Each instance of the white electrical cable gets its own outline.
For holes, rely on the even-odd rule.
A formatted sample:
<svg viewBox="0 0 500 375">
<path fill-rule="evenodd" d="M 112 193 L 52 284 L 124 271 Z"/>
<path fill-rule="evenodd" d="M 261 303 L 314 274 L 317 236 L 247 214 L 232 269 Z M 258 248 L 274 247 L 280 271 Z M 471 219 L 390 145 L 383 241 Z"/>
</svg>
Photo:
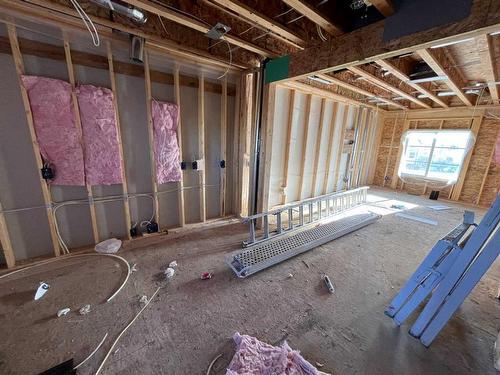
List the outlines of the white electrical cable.
<svg viewBox="0 0 500 375">
<path fill-rule="evenodd" d="M 98 345 L 86 358 L 73 368 L 73 370 L 75 370 L 79 368 L 97 352 L 104 342 L 108 335 L 108 333 L 106 333 L 103 338 Z"/>
<path fill-rule="evenodd" d="M 326 41 L 328 40 L 324 35 L 322 31 L 322 28 L 318 25 L 316 25 L 316 27 L 318 35 L 322 41 Z"/>
<path fill-rule="evenodd" d="M 230 68 L 232 64 L 232 52 L 231 47 L 228 41 L 224 39 L 226 42 L 228 47 L 229 59 L 229 65 L 226 70 L 221 76 L 217 77 L 219 80 L 225 77 L 229 71 Z"/>
<path fill-rule="evenodd" d="M 75 9 L 85 25 L 91 36 L 94 46 L 98 47 L 100 44 L 100 40 L 97 29 L 96 28 L 92 20 L 91 19 L 80 5 L 77 0 L 70 0 L 71 3 Z"/>
<path fill-rule="evenodd" d="M 104 366 L 105 363 L 113 350 L 115 346 L 122 336 L 123 336 L 130 326 L 134 325 L 133 324 L 151 302 L 153 299 L 157 294 L 161 288 L 162 287 L 158 287 L 151 297 L 147 302 L 130 322 L 125 327 L 114 341 L 111 346 L 96 372 L 95 375 L 98 375 L 101 371 Z"/>
<path fill-rule="evenodd" d="M 24 271 L 44 265 L 63 260 L 92 256 L 101 256 L 112 257 L 121 261 L 126 265 L 127 269 L 127 274 L 125 278 L 120 286 L 105 302 L 109 302 L 120 292 L 127 282 L 129 278 L 131 273 L 131 269 L 129 264 L 126 259 L 120 256 L 113 254 L 89 253 L 91 254 L 84 254 L 70 255 L 66 257 L 64 256 L 59 257 L 46 260 L 12 271 L 2 275 L 0 275 L 0 279 L 2 279 L 17 273 Z"/>
</svg>

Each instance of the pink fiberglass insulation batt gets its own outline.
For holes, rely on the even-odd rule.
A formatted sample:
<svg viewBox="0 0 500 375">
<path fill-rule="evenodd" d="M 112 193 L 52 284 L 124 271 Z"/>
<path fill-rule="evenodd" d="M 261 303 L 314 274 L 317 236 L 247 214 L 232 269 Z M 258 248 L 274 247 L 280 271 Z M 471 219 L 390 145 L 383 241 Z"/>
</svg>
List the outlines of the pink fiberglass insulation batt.
<svg viewBox="0 0 500 375">
<path fill-rule="evenodd" d="M 79 85 L 76 90 L 78 100 L 83 136 L 83 142 L 84 148 L 86 183 L 92 185 L 101 185 L 122 184 L 122 171 L 117 126 L 115 115 L 115 110 L 113 100 L 113 93 L 110 89 L 98 87 L 90 85 Z"/>
<path fill-rule="evenodd" d="M 154 147 L 154 151 L 157 179 L 157 184 L 179 181 L 181 180 L 181 175 L 179 149 L 176 133 L 178 124 L 179 109 L 177 105 L 171 103 L 161 102 L 154 100 L 152 102 L 152 110 Z"/>
<path fill-rule="evenodd" d="M 58 185 L 85 185 L 84 178 L 84 165 L 82 148 L 80 142 L 80 132 L 75 125 L 71 94 L 71 85 L 61 80 L 35 76 L 29 76 L 23 75 L 21 80 L 28 93 L 37 141 L 45 163 L 50 163 L 56 175 L 51 183 Z"/>
<path fill-rule="evenodd" d="M 241 335 L 237 332 L 232 336 L 237 346 L 236 352 L 227 370 L 226 375 L 280 375 L 284 374 L 289 375 L 329 375 L 319 371 L 302 357 L 299 352 L 291 349 L 285 341 L 280 348 L 262 342 L 254 337 L 246 335 Z"/>
</svg>

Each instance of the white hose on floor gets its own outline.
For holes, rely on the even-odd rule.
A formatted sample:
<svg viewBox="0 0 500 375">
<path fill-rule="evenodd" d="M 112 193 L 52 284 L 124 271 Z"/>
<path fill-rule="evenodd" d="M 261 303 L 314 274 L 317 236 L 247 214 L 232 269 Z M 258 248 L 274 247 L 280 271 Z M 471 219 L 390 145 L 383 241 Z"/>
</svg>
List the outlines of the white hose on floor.
<svg viewBox="0 0 500 375">
<path fill-rule="evenodd" d="M 125 278 L 119 287 L 105 302 L 110 302 L 123 288 L 127 282 L 129 278 L 131 273 L 131 269 L 129 264 L 126 259 L 120 256 L 113 254 L 80 254 L 76 255 L 63 256 L 39 262 L 7 273 L 0 276 L 0 280 L 14 274 L 30 269 L 44 265 L 62 260 L 66 260 L 71 259 L 92 256 L 101 256 L 112 257 L 117 259 L 121 261 L 126 265 L 127 269 L 127 274 Z"/>
</svg>

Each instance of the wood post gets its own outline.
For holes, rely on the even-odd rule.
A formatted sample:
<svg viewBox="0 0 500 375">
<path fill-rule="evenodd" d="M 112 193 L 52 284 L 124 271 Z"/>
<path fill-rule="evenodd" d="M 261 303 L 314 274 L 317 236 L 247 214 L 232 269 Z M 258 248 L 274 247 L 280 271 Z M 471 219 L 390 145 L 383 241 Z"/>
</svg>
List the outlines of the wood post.
<svg viewBox="0 0 500 375">
<path fill-rule="evenodd" d="M 15 26 L 9 23 L 7 26 L 10 44 L 14 61 L 24 107 L 31 140 L 36 163 L 39 174 L 38 176 L 44 203 L 46 206 L 46 210 L 54 254 L 59 257 L 60 253 L 60 248 L 56 231 L 50 192 L 47 183 L 42 177 L 40 171 L 43 167 L 43 163 L 36 137 L 31 109 L 27 92 L 22 82 L 21 77 L 25 72 L 22 56 L 17 38 L 17 34 Z"/>
<path fill-rule="evenodd" d="M 180 74 L 179 69 L 177 66 L 174 71 L 174 92 L 175 102 L 178 107 L 178 111 L 179 115 L 178 120 L 177 134 L 177 138 L 179 150 L 179 155 L 180 161 L 183 161 L 182 129 L 181 103 L 180 82 Z M 178 195 L 178 204 L 179 226 L 182 227 L 185 225 L 185 214 L 184 185 L 183 181 L 184 177 L 184 171 L 181 170 L 181 180 L 177 183 Z"/>
<path fill-rule="evenodd" d="M 220 142 L 221 142 L 220 157 L 220 161 L 225 164 L 220 166 L 220 188 L 219 193 L 220 215 L 222 217 L 224 217 L 226 212 L 226 192 L 227 176 L 226 172 L 227 156 L 227 112 L 228 108 L 227 85 L 227 77 L 225 77 L 222 83 L 221 106 L 221 126 L 220 133 L 221 137 Z"/>
<path fill-rule="evenodd" d="M 327 194 L 328 185 L 328 181 L 330 176 L 331 161 L 332 157 L 333 144 L 336 126 L 338 109 L 339 104 L 335 101 L 333 104 L 333 111 L 331 120 L 330 125 L 330 130 L 328 140 L 328 146 L 327 153 L 326 166 L 325 177 L 324 177 L 322 193 L 323 195 Z"/>
<path fill-rule="evenodd" d="M 130 229 L 131 227 L 131 219 L 128 192 L 128 185 L 127 180 L 123 147 L 122 134 L 117 95 L 118 95 L 114 70 L 114 64 L 112 50 L 110 42 L 107 40 L 107 46 L 108 68 L 110 77 L 111 87 L 113 94 L 113 103 L 115 111 L 115 115 L 117 130 L 118 145 L 120 156 L 120 161 L 122 173 L 122 192 L 124 200 L 124 217 L 126 232 L 126 238 L 131 239 Z"/>
<path fill-rule="evenodd" d="M 296 91 L 294 89 L 290 89 L 289 108 L 288 114 L 286 135 L 285 152 L 285 156 L 283 174 L 283 180 L 281 200 L 281 204 L 285 204 L 287 197 L 286 190 L 288 187 L 288 179 L 289 163 L 291 148 L 291 139 L 293 123 L 294 106 L 295 106 Z"/>
<path fill-rule="evenodd" d="M 73 106 L 75 125 L 79 133 L 80 141 L 82 145 L 83 161 L 85 166 L 85 151 L 83 145 L 83 132 L 82 128 L 78 102 L 76 94 L 76 83 L 74 69 L 71 56 L 71 49 L 65 33 L 64 36 L 64 47 L 69 80 L 73 91 L 71 93 Z M 97 245 L 99 241 L 99 235 L 94 201 L 93 199 L 92 186 L 85 181 L 86 186 L 87 196 L 88 197 L 91 223 L 94 241 Z"/>
<path fill-rule="evenodd" d="M 310 119 L 310 115 L 312 96 L 311 94 L 307 94 L 305 116 L 302 151 L 301 168 L 299 183 L 299 189 L 298 200 L 301 200 L 304 186 L 304 177 L 306 160 L 307 152 L 307 146 L 309 134 Z"/>
<path fill-rule="evenodd" d="M 158 195 L 157 172 L 154 150 L 154 133 L 153 129 L 152 106 L 152 93 L 149 63 L 149 56 L 147 50 L 144 53 L 145 90 L 146 88 L 146 107 L 149 144 L 149 151 L 151 172 L 152 188 L 153 196 L 154 218 L 160 231 L 160 223 L 159 204 Z"/>
<path fill-rule="evenodd" d="M 321 98 L 321 104 L 319 124 L 316 140 L 315 147 L 315 153 L 313 165 L 312 191 L 311 197 L 314 197 L 316 193 L 316 187 L 317 177 L 319 165 L 319 157 L 321 150 L 321 144 L 323 129 L 324 116 L 325 112 L 326 104 L 326 98 Z"/>
<path fill-rule="evenodd" d="M 5 260 L 8 268 L 11 268 L 15 266 L 15 257 L 12 246 L 6 222 L 4 213 L 2 212 L 3 208 L 0 201 L 0 246 L 2 247 Z"/>
<path fill-rule="evenodd" d="M 344 109 L 340 138 L 339 139 L 339 145 L 337 150 L 336 159 L 336 163 L 334 171 L 333 188 L 334 191 L 337 191 L 339 171 L 340 167 L 340 161 L 343 151 L 344 145 L 345 131 L 346 133 L 347 122 L 349 111 L 349 106 L 345 104 Z"/>
<path fill-rule="evenodd" d="M 204 75 L 202 72 L 199 78 L 198 101 L 198 159 L 203 161 L 203 164 L 205 164 L 205 113 L 204 109 L 205 105 L 204 96 Z M 200 220 L 205 223 L 206 220 L 206 193 L 205 189 L 206 181 L 205 170 L 206 166 L 205 165 L 200 169 L 198 170 L 199 188 L 199 200 Z"/>
</svg>

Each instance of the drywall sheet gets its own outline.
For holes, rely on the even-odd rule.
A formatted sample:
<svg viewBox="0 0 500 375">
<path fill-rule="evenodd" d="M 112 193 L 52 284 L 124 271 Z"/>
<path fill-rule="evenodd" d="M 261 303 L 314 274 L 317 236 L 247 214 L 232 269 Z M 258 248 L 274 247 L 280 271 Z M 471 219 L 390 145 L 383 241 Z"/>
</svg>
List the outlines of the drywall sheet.
<svg viewBox="0 0 500 375">
<path fill-rule="evenodd" d="M 79 85 L 76 90 L 79 106 L 83 137 L 86 183 L 92 185 L 109 185 L 122 183 L 122 174 L 121 161 L 119 149 L 119 144 L 113 99 L 113 93 L 110 89 L 88 85 Z"/>
<path fill-rule="evenodd" d="M 152 112 L 154 136 L 154 151 L 156 167 L 157 184 L 163 184 L 169 182 L 181 181 L 181 173 L 179 155 L 179 150 L 176 133 L 179 115 L 179 110 L 177 105 L 170 103 L 152 100 Z"/>
<path fill-rule="evenodd" d="M 70 84 L 61 80 L 36 76 L 23 75 L 22 81 L 28 93 L 33 117 L 37 140 L 40 147 L 40 151 L 45 161 L 51 164 L 55 172 L 55 177 L 51 182 L 56 185 L 84 185 L 84 172 L 83 153 L 81 148 L 79 131 L 75 126 L 71 100 L 71 88 Z"/>
</svg>

